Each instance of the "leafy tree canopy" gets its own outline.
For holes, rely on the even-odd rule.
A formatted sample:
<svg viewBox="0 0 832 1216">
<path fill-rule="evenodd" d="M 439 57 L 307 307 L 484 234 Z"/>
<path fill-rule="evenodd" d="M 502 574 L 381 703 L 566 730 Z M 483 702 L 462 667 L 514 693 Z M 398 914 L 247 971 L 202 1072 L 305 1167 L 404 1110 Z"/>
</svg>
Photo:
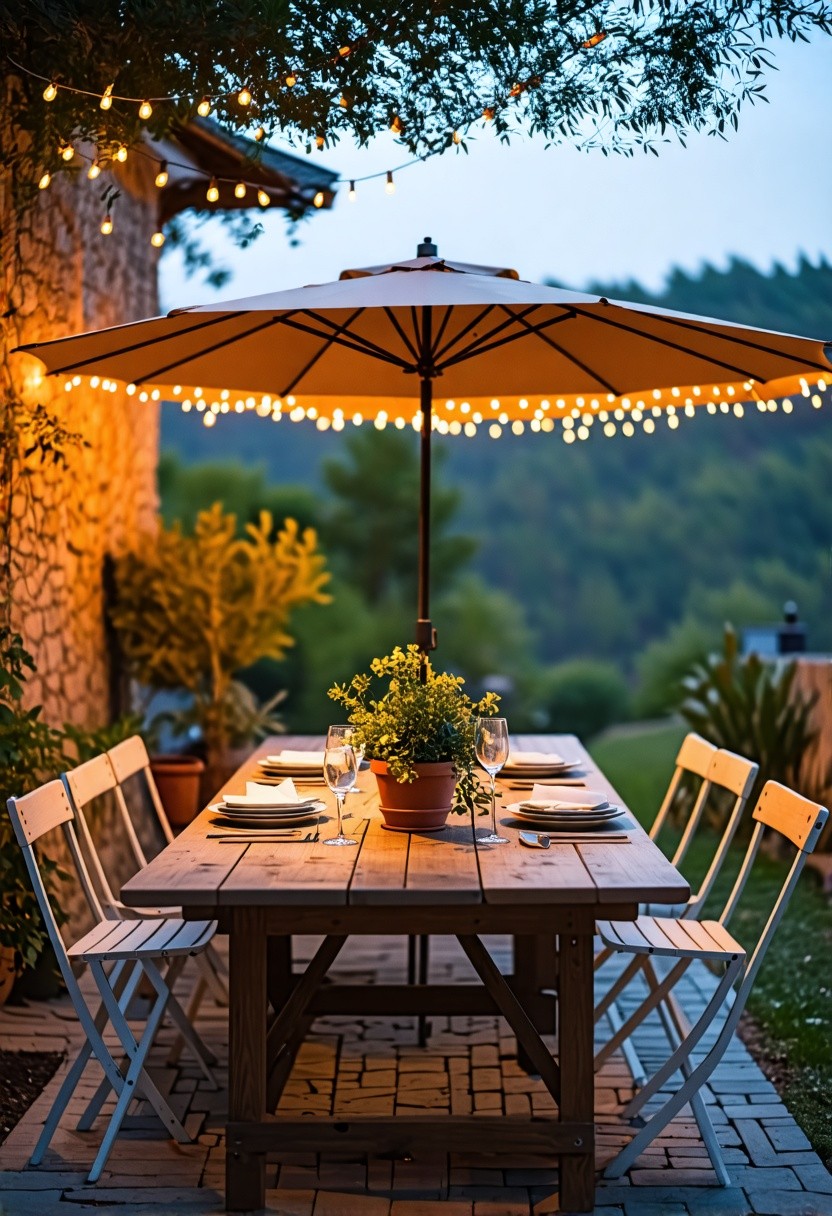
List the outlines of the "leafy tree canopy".
<svg viewBox="0 0 832 1216">
<path fill-rule="evenodd" d="M 571 142 L 630 153 L 638 144 L 650 148 L 669 131 L 705 130 L 721 134 L 737 124 L 740 107 L 762 95 L 772 38 L 806 39 L 813 31 L 832 32 L 832 5 L 825 0 L 504 0 L 447 0 L 427 5 L 381 5 L 370 0 L 326 4 L 281 0 L 33 0 L 0 3 L 0 41 L 11 70 L 18 64 L 11 100 L 12 123 L 28 131 L 29 140 L 5 136 L 1 161 L 35 184 L 45 165 L 61 168 L 55 152 L 60 140 L 85 139 L 97 145 L 102 162 L 146 131 L 159 137 L 176 122 L 191 119 L 203 97 L 210 99 L 213 118 L 228 129 L 278 135 L 304 146 L 348 136 L 361 145 L 391 126 L 411 153 L 424 156 L 466 141 L 485 118 L 505 141 L 518 131 L 542 134 L 553 142 Z M 102 111 L 98 97 L 112 86 L 112 106 Z M 138 102 L 155 98 L 151 111 L 140 118 Z M 51 101 L 42 95 L 50 81 L 58 87 Z"/>
</svg>

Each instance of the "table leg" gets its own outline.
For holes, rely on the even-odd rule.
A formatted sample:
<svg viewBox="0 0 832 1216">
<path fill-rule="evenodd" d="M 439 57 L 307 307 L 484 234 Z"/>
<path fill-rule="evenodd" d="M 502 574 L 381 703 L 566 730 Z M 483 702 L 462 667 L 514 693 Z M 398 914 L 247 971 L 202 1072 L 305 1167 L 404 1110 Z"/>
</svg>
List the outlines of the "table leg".
<svg viewBox="0 0 832 1216">
<path fill-rule="evenodd" d="M 515 935 L 513 939 L 513 971 L 512 988 L 540 1034 L 552 1034 L 556 1032 L 557 1024 L 556 1004 L 552 998 L 541 997 L 541 990 L 557 988 L 557 938 L 550 935 L 523 936 Z M 534 1066 L 522 1047 L 518 1043 L 518 1064 L 527 1071 L 534 1072 Z"/>
<path fill-rule="evenodd" d="M 266 1010 L 267 1005 L 266 930 L 266 914 L 260 909 L 240 908 L 232 912 L 229 940 L 229 1072 L 228 1123 L 262 1122 L 266 1112 Z M 265 1204 L 265 1153 L 246 1153 L 228 1140 L 226 1163 L 226 1209 L 233 1212 L 259 1210 Z"/>
<path fill-rule="evenodd" d="M 594 1118 L 593 1013 L 593 939 L 589 934 L 579 935 L 562 935 L 559 939 L 559 1033 L 561 1084 L 560 1120 L 564 1122 L 592 1123 Z M 563 1155 L 560 1160 L 560 1208 L 568 1212 L 588 1212 L 594 1208 L 594 1135 L 586 1153 Z"/>
</svg>

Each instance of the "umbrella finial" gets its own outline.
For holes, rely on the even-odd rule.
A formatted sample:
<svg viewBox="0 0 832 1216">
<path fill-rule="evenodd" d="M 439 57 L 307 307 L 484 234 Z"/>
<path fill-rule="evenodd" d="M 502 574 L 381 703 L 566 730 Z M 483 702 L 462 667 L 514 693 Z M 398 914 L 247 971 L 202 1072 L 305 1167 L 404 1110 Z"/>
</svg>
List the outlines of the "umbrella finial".
<svg viewBox="0 0 832 1216">
<path fill-rule="evenodd" d="M 432 241 L 430 236 L 426 236 L 422 242 L 417 247 L 417 257 L 434 257 L 438 256 L 438 248 Z"/>
</svg>

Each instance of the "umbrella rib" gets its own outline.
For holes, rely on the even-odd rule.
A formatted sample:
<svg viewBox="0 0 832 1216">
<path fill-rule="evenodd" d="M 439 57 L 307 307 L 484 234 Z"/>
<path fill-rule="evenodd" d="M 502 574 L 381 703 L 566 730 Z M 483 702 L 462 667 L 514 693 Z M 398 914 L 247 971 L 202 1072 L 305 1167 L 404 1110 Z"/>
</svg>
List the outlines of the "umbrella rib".
<svg viewBox="0 0 832 1216">
<path fill-rule="evenodd" d="M 437 343 L 437 347 L 435 353 L 435 358 L 437 362 L 445 355 L 490 313 L 493 309 L 495 305 L 487 305 L 478 315 L 454 335 L 451 338 L 443 347 L 439 348 Z M 485 335 L 486 338 L 491 335 Z"/>
<path fill-rule="evenodd" d="M 241 312 L 223 314 L 219 317 L 213 316 L 209 319 L 187 329 L 179 330 L 172 334 L 166 334 L 122 347 L 115 350 L 70 363 L 54 370 L 48 375 L 58 375 L 87 366 L 104 358 L 117 357 L 137 351 L 158 343 L 189 335 L 224 321 L 235 319 L 244 314 Z M 26 347 L 18 348 L 22 350 L 35 350 L 37 346 L 46 345 L 44 342 Z M 63 339 L 57 339 L 56 342 L 77 340 L 77 336 L 73 335 Z"/>
<path fill-rule="evenodd" d="M 405 371 L 411 371 L 415 370 L 411 365 L 361 338 L 354 338 L 350 341 L 344 336 L 333 336 L 332 341 L 356 352 L 394 365 Z M 275 319 L 277 323 L 284 324 L 320 339 L 324 339 L 328 337 L 327 333 L 308 325 L 302 323 L 292 317 L 285 316 Z M 316 316 L 316 320 L 321 319 Z"/>
<path fill-rule="evenodd" d="M 275 323 L 276 317 L 269 317 L 267 321 L 262 321 L 248 330 L 223 339 L 211 345 L 202 348 L 191 357 L 195 359 L 205 357 L 231 344 L 247 338 L 269 327 Z M 180 358 L 168 364 L 157 368 L 141 377 L 136 379 L 135 383 L 142 384 L 153 382 L 170 370 L 180 366 L 187 361 Z M 238 316 L 245 315 L 241 312 Z"/>
<path fill-rule="evenodd" d="M 748 348 L 769 354 L 782 357 L 784 352 L 773 347 L 744 338 L 715 330 L 707 332 L 707 337 L 716 337 L 722 340 L 733 342 Z M 696 324 L 678 319 L 665 315 L 658 314 L 656 318 L 669 324 L 701 334 L 703 332 Z M 804 363 L 818 370 L 828 372 L 829 366 L 806 359 Z M 645 314 L 651 316 L 657 314 Z"/>
<path fill-rule="evenodd" d="M 452 305 L 446 305 L 444 311 L 444 315 L 437 329 L 434 340 L 434 346 L 438 353 L 439 344 L 443 336 L 451 317 L 453 310 Z"/>
<path fill-rule="evenodd" d="M 390 307 L 385 306 L 384 311 L 390 322 L 396 330 L 414 360 L 418 361 L 418 350 L 412 342 Z"/>
<path fill-rule="evenodd" d="M 536 334 L 542 337 L 542 331 L 568 320 L 574 319 L 574 314 L 566 313 L 558 317 L 548 319 L 534 326 L 525 321 L 523 317 L 511 314 L 508 320 L 504 321 L 478 340 L 441 365 L 441 370 L 473 357 L 478 356 L 522 338 Z M 495 336 L 509 327 L 514 321 L 519 321 L 526 326 L 525 331 L 512 333 L 499 338 Z M 560 351 L 559 347 L 549 340 L 551 345 Z M 496 337 L 493 341 L 488 341 L 490 337 Z"/>
<path fill-rule="evenodd" d="M 738 375 L 758 381 L 765 382 L 766 377 L 758 375 L 754 372 L 734 365 L 686 346 L 661 337 L 657 335 L 652 335 L 642 330 L 611 318 L 588 312 L 576 307 L 576 313 L 589 319 L 641 337 L 649 342 L 653 342 L 688 355 L 705 361 Z"/>
<path fill-rule="evenodd" d="M 358 308 L 351 315 L 338 329 L 337 331 L 326 338 L 323 343 L 281 393 L 284 397 L 293 392 L 300 381 L 315 365 L 319 361 L 341 333 L 363 312 L 364 308 Z"/>
</svg>

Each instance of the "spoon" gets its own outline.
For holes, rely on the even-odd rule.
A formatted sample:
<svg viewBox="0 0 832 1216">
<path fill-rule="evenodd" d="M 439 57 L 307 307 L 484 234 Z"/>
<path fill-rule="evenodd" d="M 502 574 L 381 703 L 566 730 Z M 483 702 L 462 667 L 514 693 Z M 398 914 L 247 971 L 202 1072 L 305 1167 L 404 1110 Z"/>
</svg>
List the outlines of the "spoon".
<svg viewBox="0 0 832 1216">
<path fill-rule="evenodd" d="M 548 849 L 551 843 L 549 835 L 541 833 L 534 833 L 520 830 L 519 835 L 520 842 L 528 847 L 537 848 Z"/>
</svg>

